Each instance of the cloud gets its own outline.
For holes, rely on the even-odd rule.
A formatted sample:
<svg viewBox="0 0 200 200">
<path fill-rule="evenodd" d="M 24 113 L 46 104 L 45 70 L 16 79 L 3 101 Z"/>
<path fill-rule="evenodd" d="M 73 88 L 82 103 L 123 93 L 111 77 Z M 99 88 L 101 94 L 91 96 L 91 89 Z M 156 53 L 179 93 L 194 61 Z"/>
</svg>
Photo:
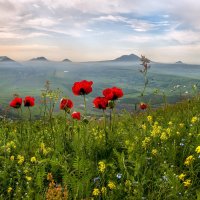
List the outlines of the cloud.
<svg viewBox="0 0 200 200">
<path fill-rule="evenodd" d="M 50 27 L 58 24 L 58 22 L 56 20 L 47 18 L 37 18 L 33 19 L 30 19 L 25 22 L 25 24 L 31 27 Z"/>
<path fill-rule="evenodd" d="M 78 50 L 80 46 L 86 48 L 90 52 L 84 54 L 95 56 L 95 48 L 98 54 L 104 48 L 114 52 L 118 52 L 118 47 L 128 49 L 135 46 L 142 51 L 146 48 L 155 48 L 179 46 L 185 48 L 189 45 L 197 45 L 200 41 L 200 14 L 199 9 L 200 5 L 200 1 L 194 0 L 139 0 L 114 0 L 110 1 L 106 0 L 75 0 L 71 1 L 65 0 L 0 0 L 0 11 L 1 15 L 0 22 L 0 42 L 3 44 L 12 43 L 21 45 L 20 49 L 25 48 L 25 44 L 35 44 L 46 45 L 47 43 L 53 45 L 57 43 L 62 46 L 64 44 L 72 49 Z M 92 51 L 89 50 L 93 46 Z"/>
</svg>

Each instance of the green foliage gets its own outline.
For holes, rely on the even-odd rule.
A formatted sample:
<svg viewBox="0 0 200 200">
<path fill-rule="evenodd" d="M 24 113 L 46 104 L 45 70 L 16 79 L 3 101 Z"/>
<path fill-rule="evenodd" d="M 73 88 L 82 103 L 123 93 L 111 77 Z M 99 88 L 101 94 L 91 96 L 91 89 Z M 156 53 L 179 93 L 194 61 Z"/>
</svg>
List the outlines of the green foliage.
<svg viewBox="0 0 200 200">
<path fill-rule="evenodd" d="M 55 182 L 55 188 L 67 189 L 68 199 L 137 199 L 146 199 L 150 200 L 157 199 L 163 200 L 172 199 L 199 199 L 200 183 L 200 117 L 199 113 L 200 107 L 200 102 L 199 95 L 193 99 L 182 102 L 175 105 L 165 105 L 164 107 L 154 110 L 150 108 L 146 111 L 137 113 L 122 112 L 115 115 L 112 129 L 109 128 L 109 122 L 105 128 L 103 119 L 91 117 L 87 122 L 68 119 L 67 124 L 64 115 L 60 116 L 46 115 L 40 120 L 31 121 L 24 119 L 11 120 L 4 118 L 0 123 L 0 199 L 45 199 L 49 187 L 48 174 L 51 173 Z M 108 135 L 108 140 L 106 144 L 105 136 L 106 132 Z"/>
</svg>

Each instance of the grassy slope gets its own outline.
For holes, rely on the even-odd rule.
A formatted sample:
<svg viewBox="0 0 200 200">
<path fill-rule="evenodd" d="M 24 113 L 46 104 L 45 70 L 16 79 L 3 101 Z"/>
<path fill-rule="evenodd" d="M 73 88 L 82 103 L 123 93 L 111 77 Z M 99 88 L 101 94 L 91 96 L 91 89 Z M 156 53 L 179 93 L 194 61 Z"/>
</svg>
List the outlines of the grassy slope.
<svg viewBox="0 0 200 200">
<path fill-rule="evenodd" d="M 52 173 L 54 180 L 57 184 L 61 184 L 62 188 L 67 187 L 69 199 L 88 199 L 92 196 L 99 200 L 99 196 L 94 196 L 94 189 L 100 189 L 100 196 L 104 199 L 146 199 L 150 200 L 157 199 L 196 199 L 200 189 L 200 168 L 199 155 L 195 150 L 200 144 L 200 117 L 199 113 L 200 107 L 200 99 L 198 97 L 192 100 L 154 110 L 149 109 L 145 112 L 131 113 L 125 111 L 113 117 L 113 126 L 111 131 L 107 115 L 107 126 L 105 130 L 103 119 L 90 119 L 88 124 L 83 121 L 72 121 L 68 115 L 67 125 L 62 111 L 58 117 L 52 119 L 38 120 L 31 123 L 25 119 L 13 122 L 1 120 L 0 125 L 0 136 L 1 140 L 0 159 L 0 193 L 2 199 L 10 199 L 8 198 L 20 199 L 22 196 L 27 199 L 43 199 L 47 193 L 51 196 L 54 193 L 58 192 L 53 185 L 48 192 L 47 191 L 50 180 L 47 180 L 47 173 Z M 188 166 L 184 164 L 186 158 L 191 155 L 195 158 Z M 105 164 L 105 169 L 102 167 L 100 172 L 98 162 L 102 160 Z M 24 156 L 24 161 L 20 164 L 18 155 Z M 179 180 L 178 176 L 183 173 L 186 175 L 183 180 Z M 109 182 L 113 182 L 115 186 L 111 190 L 109 187 Z M 35 162 L 30 162 L 33 155 L 38 160 Z M 191 185 L 185 186 L 187 180 L 191 180 Z M 108 140 L 106 145 L 105 138 L 106 132 L 108 135 Z M 152 121 L 147 120 L 148 115 L 152 116 Z M 191 121 L 194 116 L 197 116 L 197 121 Z M 106 193 L 102 192 L 102 187 L 106 187 Z M 33 178 L 29 182 L 27 177 Z M 9 187 L 13 189 L 8 193 Z M 10 158 L 14 155 L 14 161 Z"/>
</svg>

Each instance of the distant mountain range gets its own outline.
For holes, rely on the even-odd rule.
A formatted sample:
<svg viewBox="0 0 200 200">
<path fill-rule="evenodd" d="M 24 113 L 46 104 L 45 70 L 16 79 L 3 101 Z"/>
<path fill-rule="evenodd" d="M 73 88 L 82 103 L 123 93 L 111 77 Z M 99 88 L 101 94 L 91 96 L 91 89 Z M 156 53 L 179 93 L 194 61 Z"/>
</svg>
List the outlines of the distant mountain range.
<svg viewBox="0 0 200 200">
<path fill-rule="evenodd" d="M 30 61 L 47 61 L 49 60 L 44 57 L 38 57 L 30 59 Z"/>
<path fill-rule="evenodd" d="M 111 62 L 109 61 L 120 62 L 129 62 L 129 61 L 133 62 L 140 61 L 140 57 L 134 54 L 129 54 L 131 55 L 123 55 L 113 60 L 107 60 L 107 61 Z M 29 61 L 49 61 L 48 59 L 42 56 L 40 57 L 38 57 L 30 59 Z M 6 56 L 0 56 L 0 62 L 9 61 L 15 61 Z M 62 62 L 72 62 L 72 61 L 66 58 L 67 59 L 62 60 Z M 104 61 L 105 63 L 106 61 L 106 60 Z"/>
<path fill-rule="evenodd" d="M 107 60 L 99 61 L 100 62 L 140 62 L 140 57 L 134 54 L 131 54 L 127 55 L 123 55 L 115 59 L 111 60 Z M 16 61 L 6 56 L 0 56 L 0 62 L 16 62 Z M 43 61 L 45 62 L 50 61 L 48 59 L 42 56 L 34 58 L 33 58 L 28 61 Z M 72 62 L 72 61 L 66 58 L 67 59 L 65 59 L 59 62 Z M 174 64 L 185 64 L 181 61 L 178 61 Z M 155 63 L 156 62 L 151 61 L 151 63 Z"/>
<path fill-rule="evenodd" d="M 174 64 L 183 64 L 183 62 L 182 61 L 178 61 Z"/>
<path fill-rule="evenodd" d="M 72 62 L 72 61 L 68 59 L 65 59 L 61 62 Z"/>
<path fill-rule="evenodd" d="M 140 61 L 140 57 L 138 57 L 138 56 L 134 54 L 129 54 L 131 55 L 123 55 L 111 61 L 123 62 L 127 62 L 132 61 L 133 62 Z"/>
<path fill-rule="evenodd" d="M 0 56 L 0 62 L 15 62 L 15 61 L 6 56 Z"/>
</svg>

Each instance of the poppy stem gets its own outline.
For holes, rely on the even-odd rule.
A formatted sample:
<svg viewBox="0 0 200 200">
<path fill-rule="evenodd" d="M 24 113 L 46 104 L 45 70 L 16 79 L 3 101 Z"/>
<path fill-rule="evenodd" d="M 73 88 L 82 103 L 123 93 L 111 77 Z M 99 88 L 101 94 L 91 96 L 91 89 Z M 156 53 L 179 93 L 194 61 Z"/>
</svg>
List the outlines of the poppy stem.
<svg viewBox="0 0 200 200">
<path fill-rule="evenodd" d="M 21 117 L 20 124 L 20 129 L 21 143 L 21 147 L 23 147 L 23 135 L 22 130 L 23 130 L 22 117 L 22 108 L 20 107 L 21 116 L 19 117 Z"/>
<path fill-rule="evenodd" d="M 85 116 L 85 118 L 87 113 L 86 112 L 86 96 L 84 94 L 84 110 Z"/>
<path fill-rule="evenodd" d="M 64 147 L 64 151 L 66 151 L 67 145 L 66 140 L 67 136 L 66 131 L 67 133 L 67 120 L 66 122 L 67 118 L 67 111 L 65 110 L 64 120 L 65 122 L 65 128 L 63 137 Z"/>
<path fill-rule="evenodd" d="M 29 122 L 30 128 L 30 132 L 29 130 L 27 136 L 28 138 L 28 152 L 30 152 L 31 142 L 30 137 L 32 134 L 32 126 L 31 119 L 32 119 L 30 107 L 28 105 L 29 115 L 30 115 L 29 119 L 30 123 Z"/>
<path fill-rule="evenodd" d="M 112 132 L 112 113 L 113 109 L 110 109 L 110 129 Z"/>
<path fill-rule="evenodd" d="M 32 118 L 31 113 L 30 107 L 28 105 L 29 115 L 29 120 L 31 121 Z"/>
<path fill-rule="evenodd" d="M 106 147 L 108 143 L 108 134 L 106 130 L 106 117 L 105 110 L 103 109 L 104 123 L 105 139 Z"/>
</svg>

